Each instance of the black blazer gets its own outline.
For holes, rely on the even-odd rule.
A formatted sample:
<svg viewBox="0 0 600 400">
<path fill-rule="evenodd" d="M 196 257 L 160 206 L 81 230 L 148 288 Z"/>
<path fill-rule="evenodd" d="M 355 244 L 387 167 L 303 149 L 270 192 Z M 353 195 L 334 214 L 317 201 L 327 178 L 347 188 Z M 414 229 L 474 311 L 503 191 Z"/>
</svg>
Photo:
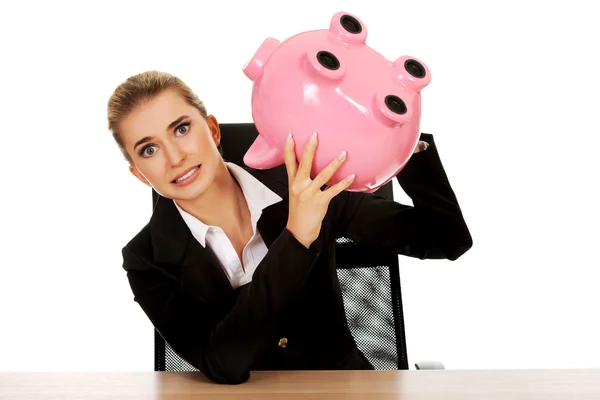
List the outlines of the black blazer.
<svg viewBox="0 0 600 400">
<path fill-rule="evenodd" d="M 431 144 L 426 151 L 414 154 L 397 178 L 401 186 L 412 199 L 415 207 L 365 193 L 343 192 L 334 198 L 323 222 L 321 234 L 309 249 L 301 245 L 286 228 L 288 212 L 287 180 L 268 171 L 246 169 L 284 199 L 265 209 L 257 226 L 269 250 L 255 272 L 251 283 L 234 290 L 212 251 L 201 246 L 192 235 L 171 200 L 159 197 L 150 221 L 122 250 L 123 263 L 134 297 L 159 333 L 180 356 L 217 383 L 242 383 L 249 379 L 251 370 L 284 370 L 373 369 L 372 365 L 357 348 L 347 324 L 336 268 L 335 239 L 343 236 L 360 243 L 411 257 L 456 260 L 472 246 L 472 239 L 442 165 L 432 135 L 422 134 L 421 139 Z"/>
</svg>

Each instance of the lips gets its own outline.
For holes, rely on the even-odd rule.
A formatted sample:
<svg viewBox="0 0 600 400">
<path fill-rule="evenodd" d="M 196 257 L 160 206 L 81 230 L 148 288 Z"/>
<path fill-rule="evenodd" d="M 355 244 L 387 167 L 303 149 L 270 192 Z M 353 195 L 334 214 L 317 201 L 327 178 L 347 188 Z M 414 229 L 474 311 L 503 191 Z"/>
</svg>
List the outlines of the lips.
<svg viewBox="0 0 600 400">
<path fill-rule="evenodd" d="M 171 183 L 179 183 L 193 175 L 200 167 L 200 165 L 196 165 L 198 166 L 191 167 L 187 169 L 179 175 L 173 180 L 172 179 Z"/>
</svg>

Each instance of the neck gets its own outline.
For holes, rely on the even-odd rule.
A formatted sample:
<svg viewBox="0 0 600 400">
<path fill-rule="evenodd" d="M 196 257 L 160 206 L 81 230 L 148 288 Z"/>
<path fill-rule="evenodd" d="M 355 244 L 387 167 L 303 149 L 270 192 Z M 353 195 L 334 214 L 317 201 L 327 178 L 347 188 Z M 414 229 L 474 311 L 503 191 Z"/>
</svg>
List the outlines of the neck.
<svg viewBox="0 0 600 400">
<path fill-rule="evenodd" d="M 231 174 L 224 162 L 221 162 L 219 169 L 214 181 L 206 191 L 199 198 L 189 202 L 178 202 L 178 205 L 205 224 L 222 227 L 234 225 L 241 225 L 250 220 L 250 215 L 246 200 L 240 186 Z"/>
</svg>

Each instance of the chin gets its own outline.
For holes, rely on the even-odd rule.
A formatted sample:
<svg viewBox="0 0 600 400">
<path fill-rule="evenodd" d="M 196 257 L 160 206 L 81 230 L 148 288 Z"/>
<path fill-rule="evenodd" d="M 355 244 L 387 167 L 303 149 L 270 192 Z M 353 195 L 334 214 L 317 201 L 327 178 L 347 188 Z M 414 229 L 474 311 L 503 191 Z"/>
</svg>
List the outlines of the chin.
<svg viewBox="0 0 600 400">
<path fill-rule="evenodd" d="M 172 199 L 176 200 L 185 201 L 192 201 L 197 199 L 201 197 L 208 189 L 213 182 L 203 179 L 202 181 L 194 182 L 195 183 L 185 187 L 179 187 L 171 188 L 167 191 Z"/>
</svg>

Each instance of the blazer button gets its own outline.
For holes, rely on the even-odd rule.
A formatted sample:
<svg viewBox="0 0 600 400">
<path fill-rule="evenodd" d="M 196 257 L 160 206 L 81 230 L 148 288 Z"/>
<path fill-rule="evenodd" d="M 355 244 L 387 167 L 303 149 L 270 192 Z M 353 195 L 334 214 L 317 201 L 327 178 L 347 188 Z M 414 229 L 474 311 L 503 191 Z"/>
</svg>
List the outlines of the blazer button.
<svg viewBox="0 0 600 400">
<path fill-rule="evenodd" d="M 278 344 L 278 348 L 285 348 L 287 346 L 288 340 L 289 339 L 285 338 L 286 337 L 280 339 Z"/>
</svg>

